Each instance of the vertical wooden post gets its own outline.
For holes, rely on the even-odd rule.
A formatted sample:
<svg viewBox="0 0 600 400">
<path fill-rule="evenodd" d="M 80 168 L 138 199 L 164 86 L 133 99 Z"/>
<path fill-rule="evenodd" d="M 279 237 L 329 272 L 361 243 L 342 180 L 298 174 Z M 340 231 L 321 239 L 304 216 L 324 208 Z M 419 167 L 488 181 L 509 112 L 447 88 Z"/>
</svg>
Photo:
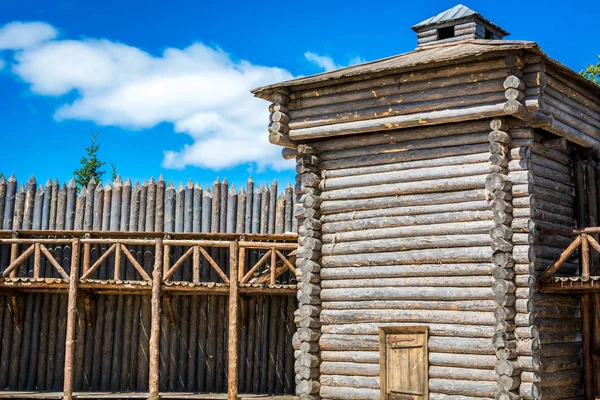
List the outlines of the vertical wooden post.
<svg viewBox="0 0 600 400">
<path fill-rule="evenodd" d="M 83 263 L 82 270 L 84 274 L 85 274 L 91 265 L 90 264 L 91 257 L 90 248 L 90 243 L 85 242 L 87 243 L 84 243 L 84 250 Z"/>
<path fill-rule="evenodd" d="M 238 281 L 242 280 L 245 274 L 245 268 L 246 252 L 246 248 L 240 246 L 239 248 L 238 269 Z"/>
<path fill-rule="evenodd" d="M 585 400 L 593 400 L 593 383 L 592 379 L 594 373 L 593 369 L 592 340 L 591 334 L 592 335 L 591 323 L 592 311 L 589 294 L 583 294 L 581 298 L 581 317 L 583 350 L 584 372 L 585 394 Z"/>
<path fill-rule="evenodd" d="M 200 266 L 201 268 L 200 259 L 200 255 L 199 246 L 194 246 L 193 249 L 193 283 L 200 283 Z"/>
<path fill-rule="evenodd" d="M 121 247 L 121 243 L 116 243 L 115 246 L 115 250 L 114 263 L 115 261 L 114 270 L 114 280 L 117 281 L 120 279 L 121 271 L 121 251 L 122 251 Z"/>
<path fill-rule="evenodd" d="M 270 278 L 270 285 L 274 285 L 275 284 L 276 276 L 276 262 L 277 260 L 276 249 L 274 248 L 271 249 Z"/>
<path fill-rule="evenodd" d="M 41 247 L 40 243 L 35 243 L 34 264 L 33 278 L 40 278 L 41 260 Z"/>
<path fill-rule="evenodd" d="M 17 258 L 18 255 L 19 245 L 15 243 L 13 243 L 12 245 L 11 243 L 10 261 L 9 265 L 13 263 Z M 11 272 L 9 276 L 12 278 L 16 277 L 19 268 L 14 268 Z M 13 238 L 17 237 L 13 233 Z"/>
<path fill-rule="evenodd" d="M 76 238 L 72 241 L 71 268 L 69 280 L 66 336 L 65 353 L 64 376 L 64 400 L 71 400 L 73 397 L 73 375 L 74 359 L 75 331 L 77 304 L 77 293 L 79 276 L 78 272 L 79 266 L 80 239 Z"/>
<path fill-rule="evenodd" d="M 159 400 L 159 376 L 160 326 L 161 304 L 162 269 L 163 249 L 163 242 L 161 238 L 156 239 L 155 254 L 155 261 L 153 271 L 152 296 L 151 299 L 151 330 L 149 342 L 149 400 Z"/>
<path fill-rule="evenodd" d="M 239 302 L 238 283 L 238 262 L 239 242 L 236 240 L 231 242 L 230 247 L 230 276 L 229 287 L 230 291 L 229 296 L 229 320 L 228 343 L 228 400 L 237 400 L 238 396 L 238 321 L 239 315 L 238 306 Z"/>
<path fill-rule="evenodd" d="M 589 243 L 587 238 L 587 234 L 582 234 L 581 237 L 581 243 L 582 249 L 581 253 L 582 271 L 582 277 L 586 278 L 590 276 L 590 267 L 589 263 L 590 259 L 589 254 Z"/>
</svg>

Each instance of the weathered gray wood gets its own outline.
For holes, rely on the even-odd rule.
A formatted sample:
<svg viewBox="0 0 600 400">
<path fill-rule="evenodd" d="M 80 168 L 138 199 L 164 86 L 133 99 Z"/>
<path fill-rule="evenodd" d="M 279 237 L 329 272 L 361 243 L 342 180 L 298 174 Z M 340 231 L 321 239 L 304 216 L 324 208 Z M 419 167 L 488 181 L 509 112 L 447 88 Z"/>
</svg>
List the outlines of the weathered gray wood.
<svg viewBox="0 0 600 400">
<path fill-rule="evenodd" d="M 453 109 L 423 112 L 416 114 L 394 116 L 362 121 L 356 121 L 299 129 L 292 129 L 289 137 L 293 140 L 299 140 L 314 139 L 329 136 L 347 135 L 359 133 L 390 129 L 406 128 L 430 124 L 432 125 L 499 116 L 504 114 L 504 103 L 493 102 L 485 104 L 480 104 L 468 107 Z M 501 99 L 504 100 L 503 94 Z"/>
</svg>

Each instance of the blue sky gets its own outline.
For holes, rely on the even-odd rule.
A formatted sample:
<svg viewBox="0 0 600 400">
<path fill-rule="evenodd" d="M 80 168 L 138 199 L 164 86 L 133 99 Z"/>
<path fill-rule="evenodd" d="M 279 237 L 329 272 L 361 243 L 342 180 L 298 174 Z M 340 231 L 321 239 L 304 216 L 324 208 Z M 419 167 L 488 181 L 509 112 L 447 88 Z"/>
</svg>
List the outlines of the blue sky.
<svg viewBox="0 0 600 400">
<path fill-rule="evenodd" d="M 209 183 L 218 176 L 240 185 L 251 172 L 257 182 L 278 179 L 281 183 L 294 180 L 293 164 L 281 161 L 279 148 L 267 145 L 268 104 L 252 98 L 249 88 L 287 78 L 321 72 L 326 68 L 373 60 L 408 51 L 415 48 L 416 38 L 410 26 L 455 5 L 457 1 L 382 2 L 352 1 L 302 1 L 298 2 L 216 1 L 62 1 L 23 0 L 3 3 L 0 22 L 0 100 L 0 172 L 15 173 L 20 181 L 34 173 L 40 182 L 48 177 L 69 180 L 89 139 L 88 131 L 101 131 L 101 159 L 115 161 L 120 175 L 142 180 L 162 173 L 166 179 Z M 549 0 L 542 3 L 507 0 L 503 2 L 475 1 L 462 2 L 512 33 L 507 39 L 536 40 L 547 54 L 577 71 L 596 61 L 600 46 L 592 31 L 600 19 L 600 9 L 594 1 L 581 1 L 576 4 Z"/>
</svg>

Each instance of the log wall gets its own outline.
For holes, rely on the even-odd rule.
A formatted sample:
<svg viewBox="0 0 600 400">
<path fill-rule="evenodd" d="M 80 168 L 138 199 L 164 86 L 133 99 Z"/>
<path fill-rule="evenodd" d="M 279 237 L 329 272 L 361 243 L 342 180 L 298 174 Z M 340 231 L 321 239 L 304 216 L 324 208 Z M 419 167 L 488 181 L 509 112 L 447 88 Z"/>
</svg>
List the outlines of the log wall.
<svg viewBox="0 0 600 400">
<path fill-rule="evenodd" d="M 558 257 L 574 238 L 567 236 L 542 234 L 543 230 L 572 229 L 576 226 L 576 198 L 582 198 L 586 193 L 576 193 L 574 182 L 584 180 L 583 165 L 570 146 L 563 140 L 530 128 L 523 128 L 520 140 L 514 141 L 513 154 L 520 154 L 518 162 L 510 162 L 510 175 L 513 183 L 514 211 L 513 229 L 516 294 L 515 332 L 519 364 L 521 371 L 521 394 L 529 398 L 542 395 L 546 399 L 562 399 L 583 396 L 581 327 L 579 300 L 578 296 L 542 294 L 533 291 L 535 281 Z M 560 273 L 572 275 L 577 273 L 578 265 L 576 259 L 566 264 Z"/>
<path fill-rule="evenodd" d="M 320 393 L 323 398 L 340 399 L 379 399 L 379 372 L 378 327 L 388 325 L 428 325 L 430 329 L 429 354 L 430 395 L 433 399 L 457 395 L 492 399 L 497 392 L 496 351 L 493 342 L 496 324 L 492 248 L 493 241 L 490 230 L 494 225 L 490 194 L 486 189 L 486 180 L 490 173 L 490 119 L 475 122 L 419 128 L 320 141 L 310 144 L 320 152 L 322 245 L 320 295 L 322 311 L 319 316 L 321 335 L 318 342 L 320 350 Z"/>
<path fill-rule="evenodd" d="M 33 177 L 23 185 L 12 178 L 0 178 L 0 228 L 7 230 L 82 230 L 125 231 L 290 233 L 297 229 L 292 217 L 293 199 L 291 185 L 278 195 L 277 183 L 255 187 L 252 181 L 238 192 L 226 182 L 215 181 L 211 188 L 190 182 L 177 188 L 161 179 L 132 184 L 119 178 L 110 185 L 91 183 L 79 191 L 73 181 L 61 185 L 56 181 L 38 185 Z M 148 347 L 150 331 L 150 295 L 114 295 L 81 293 L 77 305 L 74 380 L 74 391 L 148 391 Z M 222 295 L 176 295 L 165 297 L 162 304 L 160 350 L 160 390 L 167 392 L 179 391 L 222 392 L 227 391 L 227 338 L 228 324 L 227 297 Z M 67 294 L 29 293 L 12 297 L 15 293 L 0 295 L 0 390 L 62 391 L 65 357 Z M 251 295 L 240 298 L 240 335 L 239 392 L 244 393 L 294 393 L 292 336 L 294 332 L 293 314 L 298 304 L 293 296 L 277 296 Z M 129 246 L 129 250 L 148 274 L 152 274 L 154 247 Z M 65 270 L 70 271 L 70 249 L 57 246 L 49 249 Z M 192 280 L 192 263 L 190 259 L 171 277 L 173 282 Z M 211 255 L 229 275 L 227 250 L 212 249 Z M 202 281 L 216 282 L 220 279 L 204 260 L 200 271 Z M 110 259 L 91 278 L 110 279 L 115 259 Z M 0 245 L 0 271 L 10 263 L 10 245 Z M 18 270 L 17 277 L 33 277 L 33 261 L 28 261 Z M 58 277 L 56 270 L 43 259 L 41 276 Z M 123 261 L 122 268 L 127 279 L 134 279 L 134 267 L 129 261 Z M 247 251 L 247 269 L 261 257 L 261 251 Z M 93 246 L 92 261 L 105 251 L 101 246 Z M 182 249 L 174 246 L 170 256 L 181 257 Z M 278 281 L 290 282 L 291 276 L 287 272 Z"/>
<path fill-rule="evenodd" d="M 510 71 L 512 59 L 497 55 L 486 55 L 478 58 L 476 62 L 462 62 L 451 67 L 441 66 L 424 71 L 410 72 L 324 87 L 294 91 L 283 104 L 280 100 L 281 92 L 271 97 L 271 142 L 288 147 L 293 144 L 290 140 L 299 141 L 325 137 L 329 135 L 342 135 L 422 125 L 424 121 L 460 122 L 464 119 L 500 115 L 506 102 L 503 84 Z"/>
</svg>

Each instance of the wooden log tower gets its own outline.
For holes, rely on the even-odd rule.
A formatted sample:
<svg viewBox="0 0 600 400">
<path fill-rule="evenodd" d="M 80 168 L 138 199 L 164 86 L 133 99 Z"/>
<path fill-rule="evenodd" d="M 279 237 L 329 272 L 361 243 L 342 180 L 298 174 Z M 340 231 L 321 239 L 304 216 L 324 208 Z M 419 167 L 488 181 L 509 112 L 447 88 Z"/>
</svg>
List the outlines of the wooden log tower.
<svg viewBox="0 0 600 400">
<path fill-rule="evenodd" d="M 542 399 L 593 398 L 600 395 L 599 258 L 595 251 L 598 241 L 598 168 L 600 145 L 600 88 L 545 54 L 535 42 L 501 39 L 509 33 L 462 4 L 414 26 L 419 46 L 414 51 L 376 61 L 258 88 L 252 93 L 270 103 L 269 140 L 283 148 L 282 157 L 296 160 L 296 215 L 299 224 L 297 333 L 294 337 L 296 392 L 300 399 L 448 399 L 453 398 Z"/>
</svg>

